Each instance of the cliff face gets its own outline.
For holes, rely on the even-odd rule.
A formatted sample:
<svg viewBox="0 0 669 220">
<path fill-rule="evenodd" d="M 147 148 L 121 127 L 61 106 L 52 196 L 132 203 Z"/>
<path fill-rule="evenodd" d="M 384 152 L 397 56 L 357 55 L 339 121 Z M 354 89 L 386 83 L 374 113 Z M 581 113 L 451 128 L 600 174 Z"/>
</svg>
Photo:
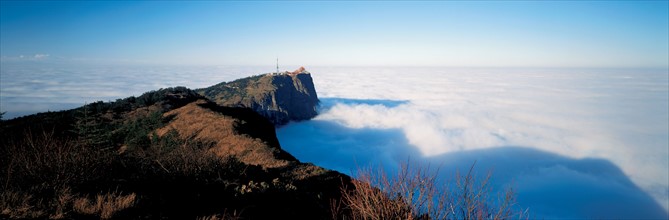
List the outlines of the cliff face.
<svg viewBox="0 0 669 220">
<path fill-rule="evenodd" d="M 319 102 L 313 81 L 310 73 L 302 68 L 294 72 L 286 72 L 279 74 L 269 74 L 245 78 L 225 83 L 221 83 L 207 88 L 195 90 L 200 94 L 222 106 L 243 107 L 250 108 L 266 118 L 276 125 L 282 125 L 291 121 L 309 120 L 317 115 L 316 108 Z"/>
</svg>

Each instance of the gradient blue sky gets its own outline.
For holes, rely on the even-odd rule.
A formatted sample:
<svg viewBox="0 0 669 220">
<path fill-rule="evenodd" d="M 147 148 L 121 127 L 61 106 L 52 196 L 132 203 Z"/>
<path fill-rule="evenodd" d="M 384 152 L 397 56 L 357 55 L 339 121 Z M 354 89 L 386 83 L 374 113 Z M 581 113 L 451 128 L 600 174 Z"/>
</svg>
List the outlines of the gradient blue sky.
<svg viewBox="0 0 669 220">
<path fill-rule="evenodd" d="M 397 65 L 420 66 L 504 66 L 581 67 L 669 67 L 669 6 L 667 1 L 641 2 L 379 2 L 114 2 L 12 2 L 2 1 L 0 15 L 0 54 L 4 60 L 15 60 L 21 55 L 34 58 L 36 54 L 49 54 L 44 59 L 171 64 L 238 65 L 270 65 L 278 55 L 284 64 L 302 65 Z"/>
</svg>

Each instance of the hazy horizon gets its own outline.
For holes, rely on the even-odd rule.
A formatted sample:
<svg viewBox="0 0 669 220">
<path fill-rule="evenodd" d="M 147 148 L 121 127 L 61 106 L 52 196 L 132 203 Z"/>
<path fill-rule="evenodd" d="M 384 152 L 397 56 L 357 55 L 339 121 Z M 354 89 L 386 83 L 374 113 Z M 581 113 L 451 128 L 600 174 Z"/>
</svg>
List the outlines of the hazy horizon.
<svg viewBox="0 0 669 220">
<path fill-rule="evenodd" d="M 100 101 L 107 102 L 132 96 L 138 96 L 146 92 L 163 88 L 182 86 L 192 89 L 202 88 L 248 76 L 267 73 L 276 71 L 276 65 L 187 65 L 175 64 L 171 65 L 127 63 L 119 64 L 114 64 L 94 62 L 57 62 L 46 60 L 7 60 L 0 61 L 3 65 L 0 69 L 0 73 L 3 79 L 0 83 L 0 112 L 5 112 L 4 119 L 9 119 L 42 112 L 66 110 L 82 106 L 88 103 Z M 340 66 L 332 65 L 320 66 L 299 65 L 280 65 L 281 71 L 291 71 L 300 67 L 304 66 L 308 69 L 337 68 L 363 69 L 376 68 L 430 68 L 448 70 L 498 70 L 502 69 L 513 70 L 609 70 L 614 71 L 637 70 L 649 70 L 669 73 L 669 68 L 632 68 L 590 67 L 586 68 L 570 67 L 474 67 L 440 66 L 380 66 L 344 65 Z M 140 74 L 144 77 L 137 78 L 132 74 Z M 97 83 L 102 83 L 108 87 L 100 87 Z M 128 81 L 134 77 L 137 81 Z"/>
</svg>

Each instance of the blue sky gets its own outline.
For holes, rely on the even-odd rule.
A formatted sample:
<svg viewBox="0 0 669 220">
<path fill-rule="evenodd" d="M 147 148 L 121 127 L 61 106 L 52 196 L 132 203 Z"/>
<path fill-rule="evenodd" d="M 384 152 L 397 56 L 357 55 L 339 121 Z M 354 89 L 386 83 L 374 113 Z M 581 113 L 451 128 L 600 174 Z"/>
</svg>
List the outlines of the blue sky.
<svg viewBox="0 0 669 220">
<path fill-rule="evenodd" d="M 102 62 L 129 62 L 171 64 L 234 65 L 270 65 L 278 55 L 285 64 L 302 65 L 395 65 L 418 66 L 520 66 L 545 67 L 669 67 L 669 6 L 667 1 L 631 2 L 124 2 L 53 2 L 1 1 L 0 18 L 0 54 L 4 60 L 13 60 L 23 55 L 25 59 L 78 60 Z"/>
</svg>

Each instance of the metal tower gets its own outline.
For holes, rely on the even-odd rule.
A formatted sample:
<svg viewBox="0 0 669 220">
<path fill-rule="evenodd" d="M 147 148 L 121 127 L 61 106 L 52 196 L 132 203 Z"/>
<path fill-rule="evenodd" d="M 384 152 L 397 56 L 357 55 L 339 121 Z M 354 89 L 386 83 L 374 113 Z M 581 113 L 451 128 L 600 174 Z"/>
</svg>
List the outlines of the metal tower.
<svg viewBox="0 0 669 220">
<path fill-rule="evenodd" d="M 279 69 L 278 58 L 277 56 L 276 63 L 276 74 L 279 74 Z"/>
</svg>

